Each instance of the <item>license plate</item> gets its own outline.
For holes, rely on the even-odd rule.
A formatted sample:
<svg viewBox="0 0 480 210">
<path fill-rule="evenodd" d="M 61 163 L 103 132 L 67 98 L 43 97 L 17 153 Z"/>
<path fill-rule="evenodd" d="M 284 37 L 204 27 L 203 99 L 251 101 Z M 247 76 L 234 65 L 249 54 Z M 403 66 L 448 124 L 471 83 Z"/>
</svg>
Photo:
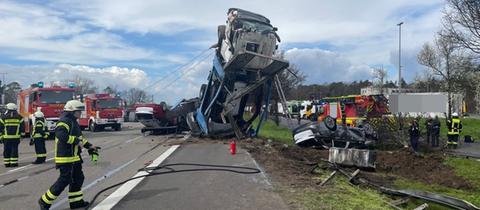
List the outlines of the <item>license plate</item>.
<svg viewBox="0 0 480 210">
<path fill-rule="evenodd" d="M 294 139 L 296 143 L 297 142 L 304 141 L 305 140 L 314 138 L 314 135 L 312 131 L 310 130 L 306 130 L 304 131 L 303 131 L 299 133 L 294 135 Z"/>
</svg>

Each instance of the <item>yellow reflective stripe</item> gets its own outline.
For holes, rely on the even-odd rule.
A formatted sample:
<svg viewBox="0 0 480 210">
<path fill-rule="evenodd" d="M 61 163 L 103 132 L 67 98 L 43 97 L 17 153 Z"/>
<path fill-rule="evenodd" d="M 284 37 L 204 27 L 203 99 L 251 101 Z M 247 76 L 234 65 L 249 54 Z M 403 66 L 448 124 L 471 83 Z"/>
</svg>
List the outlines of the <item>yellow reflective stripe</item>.
<svg viewBox="0 0 480 210">
<path fill-rule="evenodd" d="M 62 126 L 66 128 L 68 132 L 69 130 L 70 132 L 70 127 L 68 126 L 69 125 L 63 122 L 59 122 L 55 125 L 58 127 L 58 126 Z"/>
<path fill-rule="evenodd" d="M 49 200 L 46 196 L 46 194 L 43 194 L 41 198 L 43 202 L 44 202 L 51 205 L 52 203 L 53 205 L 53 201 Z"/>
<path fill-rule="evenodd" d="M 68 192 L 68 196 L 72 196 L 83 195 L 83 192 L 82 191 L 78 191 L 76 192 Z"/>
<path fill-rule="evenodd" d="M 52 194 L 50 190 L 47 190 L 46 195 L 47 193 L 47 195 L 50 199 L 54 200 L 58 197 L 53 194 L 53 192 Z"/>
<path fill-rule="evenodd" d="M 76 157 L 55 157 L 55 162 L 58 163 L 71 163 L 75 162 L 80 161 L 80 157 L 78 156 L 74 156 Z"/>
<path fill-rule="evenodd" d="M 46 152 L 45 154 L 36 154 L 36 157 L 46 157 L 47 156 Z"/>
<path fill-rule="evenodd" d="M 86 144 L 87 142 L 88 144 L 88 140 L 86 138 L 82 137 L 82 146 Z"/>
<path fill-rule="evenodd" d="M 23 120 L 17 119 L 5 119 L 4 122 L 7 123 L 18 123 L 22 121 Z"/>
<path fill-rule="evenodd" d="M 78 197 L 69 199 L 68 200 L 70 203 L 79 201 L 83 200 L 83 196 Z"/>
<path fill-rule="evenodd" d="M 76 136 L 69 136 L 68 140 L 67 141 L 68 144 L 73 144 L 75 140 Z"/>
<path fill-rule="evenodd" d="M 40 138 L 43 136 L 39 133 L 36 133 L 32 136 L 35 138 Z"/>
<path fill-rule="evenodd" d="M 6 123 L 5 126 L 19 126 L 19 123 Z"/>
<path fill-rule="evenodd" d="M 78 155 L 78 149 L 79 147 L 78 146 L 74 146 L 74 154 L 76 157 L 80 157 Z"/>
<path fill-rule="evenodd" d="M 3 135 L 3 137 L 2 135 L 3 139 L 17 139 L 21 137 L 21 135 Z"/>
</svg>

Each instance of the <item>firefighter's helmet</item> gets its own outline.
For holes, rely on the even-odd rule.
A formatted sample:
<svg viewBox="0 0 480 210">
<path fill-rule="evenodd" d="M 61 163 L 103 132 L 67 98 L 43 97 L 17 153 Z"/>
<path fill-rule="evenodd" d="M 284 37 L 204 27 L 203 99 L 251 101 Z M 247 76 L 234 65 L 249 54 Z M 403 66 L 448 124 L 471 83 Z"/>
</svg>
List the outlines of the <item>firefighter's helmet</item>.
<svg viewBox="0 0 480 210">
<path fill-rule="evenodd" d="M 35 118 L 43 118 L 44 116 L 44 114 L 40 111 L 36 111 L 34 114 Z"/>
<path fill-rule="evenodd" d="M 75 111 L 80 111 L 84 110 L 85 106 L 83 103 L 77 100 L 71 100 L 67 102 L 64 107 L 64 111 L 72 112 Z"/>
<path fill-rule="evenodd" d="M 456 112 L 452 114 L 452 117 L 458 117 L 459 116 L 458 113 L 456 113 Z"/>
<path fill-rule="evenodd" d="M 9 110 L 17 110 L 17 105 L 13 103 L 9 103 L 6 105 L 6 109 Z"/>
</svg>

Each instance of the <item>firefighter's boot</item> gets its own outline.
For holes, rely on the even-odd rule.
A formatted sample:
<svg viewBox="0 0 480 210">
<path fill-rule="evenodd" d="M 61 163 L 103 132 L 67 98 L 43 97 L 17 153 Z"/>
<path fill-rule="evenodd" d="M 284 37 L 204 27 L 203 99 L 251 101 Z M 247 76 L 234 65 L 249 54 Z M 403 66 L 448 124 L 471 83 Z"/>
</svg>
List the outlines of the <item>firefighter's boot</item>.
<svg viewBox="0 0 480 210">
<path fill-rule="evenodd" d="M 82 200 L 74 202 L 72 202 L 70 204 L 70 209 L 77 209 L 84 208 L 88 206 L 89 206 L 89 202 Z"/>
</svg>

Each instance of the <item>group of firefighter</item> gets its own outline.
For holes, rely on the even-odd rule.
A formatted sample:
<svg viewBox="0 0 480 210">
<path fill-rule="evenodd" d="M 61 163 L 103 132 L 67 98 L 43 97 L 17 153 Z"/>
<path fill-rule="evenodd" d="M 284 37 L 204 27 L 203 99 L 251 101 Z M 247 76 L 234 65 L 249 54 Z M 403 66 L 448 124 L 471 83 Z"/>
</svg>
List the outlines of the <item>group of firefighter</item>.
<svg viewBox="0 0 480 210">
<path fill-rule="evenodd" d="M 71 209 L 86 208 L 90 203 L 85 201 L 84 202 L 82 188 L 84 177 L 82 166 L 83 161 L 81 157 L 81 153 L 82 147 L 87 149 L 93 161 L 97 161 L 99 148 L 88 142 L 83 136 L 77 121 L 85 107 L 83 103 L 77 100 L 71 100 L 66 103 L 64 107 L 64 112 L 56 124 L 55 133 L 55 147 L 54 151 L 55 155 L 54 159 L 56 164 L 56 169 L 59 170 L 60 174 L 56 181 L 40 198 L 38 202 L 41 210 L 49 209 L 56 199 L 67 186 L 69 186 L 68 199 Z M 7 110 L 0 118 L 0 141 L 3 141 L 4 149 L 3 153 L 5 167 L 18 167 L 18 148 L 21 138 L 25 135 L 23 118 L 19 115 L 16 104 L 10 103 L 5 106 Z M 35 112 L 33 122 L 31 134 L 30 145 L 35 145 L 36 159 L 32 164 L 39 164 L 45 162 L 47 154 L 45 144 L 45 140 L 49 138 L 49 134 L 43 113 L 40 111 Z"/>
<path fill-rule="evenodd" d="M 453 113 L 450 118 L 447 119 L 446 124 L 448 130 L 447 133 L 447 148 L 452 149 L 456 149 L 458 145 L 459 139 L 460 134 L 463 126 L 459 117 L 458 113 Z M 427 145 L 431 143 L 431 147 L 439 147 L 439 139 L 440 135 L 441 123 L 438 116 L 431 116 L 425 121 L 426 135 L 426 140 Z M 411 148 L 415 151 L 418 151 L 418 141 L 420 137 L 420 131 L 419 124 L 417 120 L 412 120 L 409 130 Z"/>
</svg>

